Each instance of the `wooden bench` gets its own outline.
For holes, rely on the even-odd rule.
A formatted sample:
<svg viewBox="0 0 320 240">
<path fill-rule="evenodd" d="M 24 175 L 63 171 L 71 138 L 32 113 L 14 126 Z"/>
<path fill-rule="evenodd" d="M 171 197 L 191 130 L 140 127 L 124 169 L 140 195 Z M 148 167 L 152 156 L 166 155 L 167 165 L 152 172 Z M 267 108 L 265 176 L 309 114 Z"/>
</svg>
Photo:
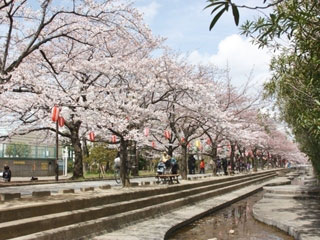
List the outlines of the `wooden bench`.
<svg viewBox="0 0 320 240">
<path fill-rule="evenodd" d="M 178 176 L 179 178 L 180 174 L 164 174 L 162 175 L 156 175 L 155 178 L 157 178 L 157 183 L 163 182 L 164 183 L 173 184 L 174 182 L 179 183 Z"/>
</svg>

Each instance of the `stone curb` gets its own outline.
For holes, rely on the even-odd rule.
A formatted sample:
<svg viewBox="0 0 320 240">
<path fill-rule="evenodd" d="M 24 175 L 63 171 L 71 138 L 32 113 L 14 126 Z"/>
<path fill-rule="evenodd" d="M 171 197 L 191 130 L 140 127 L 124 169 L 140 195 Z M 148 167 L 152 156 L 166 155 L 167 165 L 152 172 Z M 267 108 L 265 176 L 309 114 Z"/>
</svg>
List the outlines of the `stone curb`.
<svg viewBox="0 0 320 240">
<path fill-rule="evenodd" d="M 64 189 L 60 192 L 62 192 L 62 194 L 75 193 L 75 190 L 73 189 Z"/>
<path fill-rule="evenodd" d="M 21 198 L 21 194 L 19 193 L 2 193 L 4 194 L 0 194 L 1 196 L 1 201 L 7 201 L 15 199 L 17 199 Z"/>
<path fill-rule="evenodd" d="M 85 192 L 90 191 L 94 191 L 94 187 L 87 187 L 85 188 L 80 188 L 80 191 Z"/>
<path fill-rule="evenodd" d="M 100 189 L 105 190 L 111 189 L 111 185 L 107 184 L 109 185 L 104 185 L 99 187 Z"/>
<path fill-rule="evenodd" d="M 51 191 L 36 191 L 32 192 L 32 197 L 46 197 L 51 195 Z"/>
</svg>

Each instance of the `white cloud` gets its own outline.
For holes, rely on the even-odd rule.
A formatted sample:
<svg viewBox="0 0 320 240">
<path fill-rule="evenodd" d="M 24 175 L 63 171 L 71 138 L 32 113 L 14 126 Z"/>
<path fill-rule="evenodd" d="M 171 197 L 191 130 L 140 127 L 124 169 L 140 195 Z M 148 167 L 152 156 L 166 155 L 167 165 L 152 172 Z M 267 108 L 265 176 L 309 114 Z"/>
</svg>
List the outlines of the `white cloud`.
<svg viewBox="0 0 320 240">
<path fill-rule="evenodd" d="M 143 14 L 144 18 L 144 20 L 150 24 L 156 15 L 157 15 L 158 11 L 158 10 L 161 6 L 157 1 L 153 1 L 149 4 L 144 6 L 138 6 L 137 9 Z"/>
<path fill-rule="evenodd" d="M 270 76 L 269 69 L 269 65 L 272 55 L 265 49 L 258 49 L 258 47 L 252 44 L 249 39 L 244 39 L 239 36 L 235 34 L 227 37 L 221 41 L 220 41 L 217 54 L 212 55 L 206 54 L 202 54 L 195 50 L 190 54 L 188 58 L 191 63 L 210 63 L 221 68 L 226 68 L 227 64 L 231 72 L 232 81 L 234 85 L 239 86 L 243 85 L 247 80 L 251 72 L 253 73 L 253 80 L 257 85 L 261 86 L 264 81 Z"/>
</svg>

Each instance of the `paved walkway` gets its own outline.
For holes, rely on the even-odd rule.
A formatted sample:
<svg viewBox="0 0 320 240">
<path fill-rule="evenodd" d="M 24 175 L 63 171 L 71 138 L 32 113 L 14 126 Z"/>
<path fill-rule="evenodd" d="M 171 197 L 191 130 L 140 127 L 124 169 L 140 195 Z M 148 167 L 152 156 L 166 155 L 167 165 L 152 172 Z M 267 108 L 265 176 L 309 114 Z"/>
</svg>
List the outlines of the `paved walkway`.
<svg viewBox="0 0 320 240">
<path fill-rule="evenodd" d="M 260 221 L 278 228 L 288 233 L 296 239 L 301 240 L 320 240 L 320 186 L 307 186 L 291 185 L 284 187 L 280 186 L 269 188 L 271 187 L 266 188 L 267 193 L 265 193 L 265 197 L 256 204 L 254 205 L 253 212 L 254 217 Z"/>
<path fill-rule="evenodd" d="M 32 195 L 32 192 L 37 191 L 51 191 L 51 194 L 55 194 L 60 192 L 66 189 L 73 189 L 76 191 L 80 191 L 81 188 L 85 188 L 92 187 L 97 188 L 101 186 L 108 185 L 115 187 L 122 187 L 122 185 L 115 182 L 115 180 L 101 179 L 94 179 L 83 181 L 74 181 L 68 180 L 70 176 L 60 176 L 57 183 L 54 176 L 49 176 L 47 177 L 41 177 L 36 181 L 30 181 L 30 177 L 16 177 L 11 179 L 13 180 L 9 183 L 5 182 L 0 182 L 0 194 L 5 193 L 19 193 L 23 196 Z M 129 180 L 133 183 L 149 182 L 151 183 L 157 180 L 154 176 L 152 177 L 136 177 Z M 213 174 L 196 174 L 194 175 L 190 175 L 187 177 L 193 178 L 208 177 Z M 229 176 L 220 176 L 219 178 L 224 178 Z"/>
<path fill-rule="evenodd" d="M 11 179 L 11 183 L 28 182 L 32 183 L 31 178 L 32 177 L 12 177 Z M 39 178 L 38 176 L 38 181 L 46 181 L 54 183 L 56 183 L 55 178 L 55 176 L 40 176 Z M 212 173 L 208 173 L 204 174 L 195 174 L 189 175 L 188 173 L 188 177 L 192 178 L 205 177 L 211 177 L 212 175 Z M 63 181 L 68 180 L 73 176 L 70 174 L 66 176 L 62 175 L 59 175 L 59 181 Z M 140 177 L 137 177 L 131 178 L 131 181 L 135 181 L 135 179 L 143 179 L 148 178 L 148 176 L 144 177 L 138 176 Z M 100 179 L 96 178 L 98 179 L 86 179 L 86 181 L 93 180 L 99 181 L 100 180 L 108 180 L 106 179 Z M 155 180 L 154 176 L 153 178 L 152 176 L 152 180 Z M 33 183 L 36 183 L 36 181 L 33 181 Z M 1 178 L 0 176 L 0 180 L 2 180 Z M 223 176 L 225 175 L 220 175 Z M 111 179 L 113 180 L 112 177 Z"/>
</svg>

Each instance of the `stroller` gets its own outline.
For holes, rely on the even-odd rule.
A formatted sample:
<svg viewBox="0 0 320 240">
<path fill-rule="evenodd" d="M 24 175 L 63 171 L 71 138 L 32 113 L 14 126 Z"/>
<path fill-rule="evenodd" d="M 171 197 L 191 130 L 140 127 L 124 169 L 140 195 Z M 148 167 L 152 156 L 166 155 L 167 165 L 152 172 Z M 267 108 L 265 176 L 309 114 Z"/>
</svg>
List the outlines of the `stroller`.
<svg viewBox="0 0 320 240">
<path fill-rule="evenodd" d="M 158 175 L 162 175 L 166 173 L 165 172 L 166 168 L 165 163 L 163 163 L 162 161 L 158 163 L 157 168 L 157 173 Z"/>
</svg>

